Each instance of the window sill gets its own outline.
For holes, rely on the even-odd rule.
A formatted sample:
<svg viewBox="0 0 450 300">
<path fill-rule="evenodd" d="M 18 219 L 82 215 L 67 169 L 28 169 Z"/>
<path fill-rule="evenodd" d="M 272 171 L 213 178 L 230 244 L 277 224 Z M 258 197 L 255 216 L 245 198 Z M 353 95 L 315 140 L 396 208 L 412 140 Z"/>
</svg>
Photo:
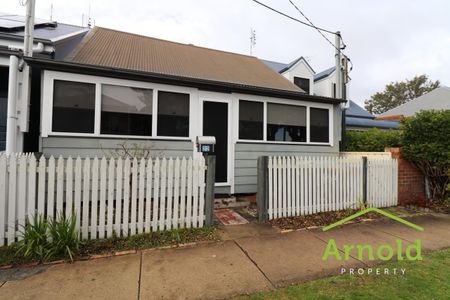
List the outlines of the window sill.
<svg viewBox="0 0 450 300">
<path fill-rule="evenodd" d="M 307 146 L 327 146 L 331 147 L 334 146 L 330 143 L 326 143 L 310 142 L 311 143 L 303 142 L 290 142 L 274 141 L 270 141 L 252 140 L 237 140 L 236 143 L 239 144 L 267 144 L 284 145 L 288 145 Z"/>
<path fill-rule="evenodd" d="M 138 140 L 151 140 L 174 141 L 188 141 L 192 142 L 192 139 L 189 137 L 174 137 L 160 136 L 156 137 L 146 136 L 137 136 L 117 135 L 101 134 L 79 133 L 75 133 L 53 132 L 48 134 L 48 137 L 72 137 L 85 138 L 108 139 L 115 139 Z"/>
</svg>

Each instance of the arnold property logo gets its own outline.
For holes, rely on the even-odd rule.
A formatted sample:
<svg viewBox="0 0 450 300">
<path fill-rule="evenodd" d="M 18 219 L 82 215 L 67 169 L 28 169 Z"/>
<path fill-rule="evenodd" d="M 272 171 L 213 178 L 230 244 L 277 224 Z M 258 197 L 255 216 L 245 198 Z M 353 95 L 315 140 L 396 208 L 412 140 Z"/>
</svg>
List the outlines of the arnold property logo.
<svg viewBox="0 0 450 300">
<path fill-rule="evenodd" d="M 334 257 L 338 261 L 346 260 L 347 262 L 351 257 L 355 257 L 361 261 L 372 261 L 378 258 L 383 261 L 389 261 L 396 255 L 397 260 L 401 261 L 405 259 L 410 260 L 422 260 L 421 251 L 421 240 L 417 238 L 414 243 L 407 245 L 403 252 L 403 242 L 400 238 L 395 240 L 395 246 L 388 243 L 380 245 L 376 248 L 369 244 L 343 245 L 343 255 L 339 250 L 335 240 L 330 238 L 322 257 L 323 261 L 328 261 L 330 257 Z M 392 214 L 377 208 L 368 208 L 330 225 L 324 227 L 321 231 L 327 231 L 344 223 L 370 212 L 376 212 L 409 227 L 419 231 L 424 231 L 424 228 Z"/>
</svg>

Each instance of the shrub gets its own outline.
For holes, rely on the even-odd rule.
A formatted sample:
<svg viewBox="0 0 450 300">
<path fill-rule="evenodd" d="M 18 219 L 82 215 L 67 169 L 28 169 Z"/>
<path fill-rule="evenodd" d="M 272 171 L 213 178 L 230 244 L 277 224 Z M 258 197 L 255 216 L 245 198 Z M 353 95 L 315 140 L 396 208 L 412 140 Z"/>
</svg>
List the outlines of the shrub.
<svg viewBox="0 0 450 300">
<path fill-rule="evenodd" d="M 24 226 L 21 232 L 21 239 L 18 243 L 17 253 L 22 255 L 27 258 L 36 259 L 42 261 L 48 256 L 49 246 L 47 231 L 48 231 L 48 224 L 42 215 L 35 214 L 33 218 L 32 223 L 27 219 Z"/>
<path fill-rule="evenodd" d="M 73 214 L 71 218 L 67 218 L 60 213 L 56 220 L 47 221 L 42 215 L 37 214 L 34 215 L 32 223 L 27 219 L 21 235 L 21 239 L 18 243 L 17 254 L 21 255 L 27 258 L 37 259 L 41 262 L 47 259 L 51 259 L 57 257 L 64 257 L 70 259 L 72 262 L 75 253 L 78 249 L 79 244 L 78 233 L 76 229 L 76 216 Z"/>
<path fill-rule="evenodd" d="M 78 232 L 76 228 L 76 214 L 72 215 L 70 218 L 66 218 L 64 215 L 60 214 L 56 220 L 52 220 L 49 224 L 49 231 L 52 242 L 50 243 L 49 257 L 54 257 L 63 256 L 70 259 L 72 261 L 75 254 L 79 247 Z"/>
<path fill-rule="evenodd" d="M 359 131 L 349 130 L 346 134 L 347 136 L 346 151 L 376 152 L 383 152 L 386 147 L 401 147 L 401 135 L 400 131 L 396 130 L 383 130 L 372 128 L 365 131 Z"/>
<path fill-rule="evenodd" d="M 442 200 L 446 198 L 447 186 L 449 183 L 450 155 L 450 110 L 430 110 L 418 112 L 415 116 L 406 118 L 402 122 L 401 127 L 403 131 L 403 145 L 402 152 L 404 157 L 416 165 L 429 179 L 430 188 L 433 199 Z"/>
</svg>

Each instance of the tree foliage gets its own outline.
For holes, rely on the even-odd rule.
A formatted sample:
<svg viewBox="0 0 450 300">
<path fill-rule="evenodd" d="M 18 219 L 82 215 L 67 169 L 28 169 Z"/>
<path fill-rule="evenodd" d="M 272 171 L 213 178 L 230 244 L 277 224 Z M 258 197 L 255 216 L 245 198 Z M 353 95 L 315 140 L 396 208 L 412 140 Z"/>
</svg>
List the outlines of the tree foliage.
<svg viewBox="0 0 450 300">
<path fill-rule="evenodd" d="M 404 157 L 415 164 L 429 179 L 431 192 L 434 199 L 446 199 L 446 187 L 450 182 L 449 178 L 450 160 L 450 110 L 430 110 L 428 111 L 421 111 L 414 116 L 403 119 L 401 127 L 403 132 L 402 137 L 403 145 L 402 152 Z"/>
<path fill-rule="evenodd" d="M 346 133 L 347 140 L 346 147 L 346 151 L 374 152 L 383 152 L 386 147 L 401 147 L 401 136 L 400 131 L 396 130 L 384 130 L 372 128 L 365 131 L 355 131 L 351 130 Z"/>
<path fill-rule="evenodd" d="M 427 75 L 423 74 L 424 75 L 416 76 L 412 79 L 388 84 L 383 92 L 378 92 L 371 96 L 371 98 L 365 101 L 365 109 L 374 114 L 380 114 L 416 98 L 426 93 L 427 93 L 440 86 L 440 82 L 429 80 Z"/>
</svg>

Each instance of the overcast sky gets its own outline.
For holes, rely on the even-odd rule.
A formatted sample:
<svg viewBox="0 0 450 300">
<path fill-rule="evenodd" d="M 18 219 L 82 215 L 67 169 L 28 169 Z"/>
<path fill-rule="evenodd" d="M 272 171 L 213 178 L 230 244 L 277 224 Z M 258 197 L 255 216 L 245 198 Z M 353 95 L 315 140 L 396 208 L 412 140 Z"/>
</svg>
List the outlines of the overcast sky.
<svg viewBox="0 0 450 300">
<path fill-rule="evenodd" d="M 81 24 L 82 14 L 88 15 L 90 2 L 92 16 L 96 25 L 159 38 L 245 54 L 249 54 L 250 36 L 250 28 L 256 29 L 257 43 L 252 54 L 260 58 L 283 62 L 289 62 L 300 56 L 306 57 L 314 70 L 318 72 L 334 64 L 334 49 L 313 29 L 279 16 L 249 0 L 234 0 L 222 1 L 214 0 L 135 0 L 127 1 L 111 0 L 37 0 L 36 17 L 50 18 L 50 6 L 53 2 L 53 19 L 59 22 Z M 382 91 L 387 83 L 413 77 L 414 75 L 427 74 L 434 80 L 439 80 L 445 85 L 450 86 L 450 1 L 446 0 L 375 0 L 344 0 L 340 1 L 310 0 L 293 0 L 299 7 L 316 25 L 335 31 L 340 30 L 347 47 L 345 51 L 355 65 L 351 75 L 350 98 L 361 104 L 375 92 Z M 291 6 L 288 0 L 259 0 L 300 19 L 303 17 Z M 25 15 L 25 8 L 19 5 L 19 0 L 2 0 L 1 11 Z M 331 34 L 330 39 L 335 40 Z"/>
</svg>

